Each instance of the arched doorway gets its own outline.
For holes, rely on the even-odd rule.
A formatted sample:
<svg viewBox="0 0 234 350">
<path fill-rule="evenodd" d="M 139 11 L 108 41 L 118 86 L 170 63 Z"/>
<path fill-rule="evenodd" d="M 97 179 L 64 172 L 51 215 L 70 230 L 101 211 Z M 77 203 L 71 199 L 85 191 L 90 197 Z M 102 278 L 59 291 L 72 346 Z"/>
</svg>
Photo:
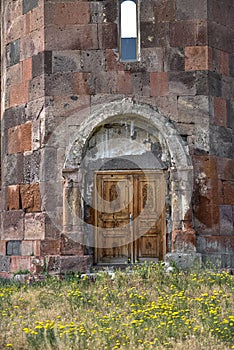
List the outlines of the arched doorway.
<svg viewBox="0 0 234 350">
<path fill-rule="evenodd" d="M 80 127 L 78 137 L 68 151 L 63 173 L 66 182 L 64 192 L 64 233 L 83 244 L 86 250 L 86 254 L 93 255 L 95 263 L 120 263 L 128 261 L 163 259 L 166 252 L 171 251 L 173 231 L 182 230 L 186 216 L 189 211 L 192 187 L 192 168 L 190 160 L 182 140 L 170 122 L 151 107 L 146 105 L 138 105 L 129 100 L 109 104 L 94 113 Z"/>
</svg>

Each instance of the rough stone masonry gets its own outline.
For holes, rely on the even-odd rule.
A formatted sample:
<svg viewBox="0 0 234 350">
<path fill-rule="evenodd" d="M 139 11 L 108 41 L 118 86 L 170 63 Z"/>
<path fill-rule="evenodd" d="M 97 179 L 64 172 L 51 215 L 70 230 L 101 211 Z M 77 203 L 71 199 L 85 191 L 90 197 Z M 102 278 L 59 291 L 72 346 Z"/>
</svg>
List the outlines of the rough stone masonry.
<svg viewBox="0 0 234 350">
<path fill-rule="evenodd" d="M 93 180 L 81 169 L 82 159 L 90 159 L 89 175 L 95 168 L 95 161 L 103 166 L 108 155 L 97 151 L 100 140 L 128 137 L 131 143 L 135 135 L 130 123 L 135 122 L 138 142 L 146 153 L 147 142 L 151 141 L 151 150 L 159 160 L 153 167 L 163 169 L 166 175 L 165 259 L 185 262 L 202 257 L 203 261 L 211 261 L 225 267 L 234 267 L 234 161 L 233 157 L 234 105 L 234 0 L 137 0 L 138 30 L 138 60 L 127 62 L 121 61 L 120 28 L 120 0 L 89 1 L 75 0 L 1 0 L 1 89 L 2 93 L 1 116 L 0 271 L 36 270 L 44 266 L 50 271 L 60 272 L 80 270 L 84 271 L 93 264 L 94 250 L 90 248 L 92 238 L 82 223 L 93 223 L 93 210 L 82 200 L 85 194 L 91 201 L 93 194 Z M 135 147 L 129 159 L 139 159 L 143 151 Z M 123 163 L 115 161 L 115 170 L 122 169 Z M 77 216 L 71 220 L 69 212 L 70 207 Z M 147 131 L 152 132 L 151 139 L 147 138 Z M 142 158 L 141 162 L 146 168 L 147 161 Z"/>
</svg>

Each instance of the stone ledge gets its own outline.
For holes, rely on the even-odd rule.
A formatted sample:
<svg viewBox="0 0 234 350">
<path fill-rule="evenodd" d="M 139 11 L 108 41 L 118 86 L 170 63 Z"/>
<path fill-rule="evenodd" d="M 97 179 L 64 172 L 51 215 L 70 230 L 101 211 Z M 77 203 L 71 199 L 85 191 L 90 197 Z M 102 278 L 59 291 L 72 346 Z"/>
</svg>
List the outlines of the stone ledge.
<svg viewBox="0 0 234 350">
<path fill-rule="evenodd" d="M 92 265 L 92 257 L 88 255 L 86 256 L 61 256 L 55 255 L 57 256 L 47 256 L 46 258 L 47 272 L 50 273 L 63 274 L 71 272 L 80 272 L 84 273 L 90 270 L 90 266 Z"/>
<path fill-rule="evenodd" d="M 185 270 L 196 266 L 200 267 L 202 262 L 202 255 L 199 253 L 193 253 L 195 252 L 187 253 L 182 253 L 177 252 L 173 253 L 167 253 L 165 256 L 164 261 L 170 264 L 171 264 L 175 263 L 177 267 L 181 269 L 185 269 Z"/>
</svg>

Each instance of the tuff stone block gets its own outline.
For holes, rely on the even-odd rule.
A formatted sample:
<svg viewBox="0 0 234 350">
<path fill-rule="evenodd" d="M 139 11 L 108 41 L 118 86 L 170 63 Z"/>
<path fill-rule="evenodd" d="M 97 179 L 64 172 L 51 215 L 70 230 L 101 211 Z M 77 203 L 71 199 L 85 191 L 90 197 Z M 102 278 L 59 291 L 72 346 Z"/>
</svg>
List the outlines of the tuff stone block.
<svg viewBox="0 0 234 350">
<path fill-rule="evenodd" d="M 223 25 L 210 21 L 208 23 L 208 38 L 209 46 L 226 52 L 229 53 L 233 53 L 233 49 L 234 41 L 233 31 L 229 29 L 226 25 Z"/>
<path fill-rule="evenodd" d="M 33 183 L 35 184 L 30 184 L 20 185 L 20 193 L 22 205 L 22 208 L 28 212 L 35 212 L 40 211 L 40 202 L 41 204 L 40 193 L 39 184 L 37 183 Z"/>
<path fill-rule="evenodd" d="M 38 6 L 38 0 L 23 0 L 22 13 L 25 14 L 30 11 L 34 8 Z"/>
<path fill-rule="evenodd" d="M 52 69 L 53 73 L 58 73 L 73 72 L 80 71 L 81 69 L 82 64 L 81 59 L 81 52 L 78 50 L 68 50 L 66 51 L 54 51 L 52 57 Z M 88 57 L 88 52 L 87 55 Z"/>
<path fill-rule="evenodd" d="M 29 214 L 25 214 L 25 240 L 43 240 L 45 237 L 45 215 L 42 213 L 27 213 Z"/>
<path fill-rule="evenodd" d="M 220 180 L 233 181 L 234 181 L 234 161 L 233 159 L 223 158 L 217 158 L 217 175 Z"/>
<path fill-rule="evenodd" d="M 45 79 L 43 75 L 33 78 L 29 83 L 29 101 L 32 101 L 41 98 L 45 93 Z"/>
<path fill-rule="evenodd" d="M 216 97 L 214 97 L 214 121 L 216 125 L 222 126 L 226 127 L 227 111 L 226 100 L 222 98 Z"/>
<path fill-rule="evenodd" d="M 164 70 L 167 71 L 184 71 L 185 67 L 185 59 L 184 48 L 175 47 L 177 48 L 166 47 L 164 51 Z"/>
<path fill-rule="evenodd" d="M 23 256 L 39 256 L 41 255 L 40 251 L 40 247 L 41 241 L 37 240 L 29 241 L 31 240 L 23 240 L 21 243 L 21 252 Z"/>
<path fill-rule="evenodd" d="M 158 23 L 150 22 L 141 22 L 140 25 L 141 28 L 144 28 L 144 31 L 141 32 L 141 38 L 140 36 L 141 42 L 141 47 L 143 48 L 158 47 L 165 47 L 169 46 L 169 22 L 156 22 Z"/>
<path fill-rule="evenodd" d="M 40 52 L 37 54 L 32 56 L 32 77 L 34 78 L 37 76 L 44 74 L 51 74 L 52 72 L 52 52 L 50 51 L 42 51 L 44 52 Z"/>
<path fill-rule="evenodd" d="M 17 210 L 21 209 L 20 206 L 20 200 L 19 185 L 15 185 L 11 186 L 8 186 L 7 188 L 8 206 L 9 210 Z"/>
<path fill-rule="evenodd" d="M 226 75 L 229 75 L 229 57 L 228 53 L 220 50 L 217 50 L 217 54 L 218 68 L 218 73 Z"/>
<path fill-rule="evenodd" d="M 156 2 L 158 3 L 154 5 L 154 16 L 156 21 L 161 22 L 170 21 L 174 21 L 176 17 L 176 0 L 161 0 Z"/>
<path fill-rule="evenodd" d="M 177 95 L 196 95 L 196 76 L 194 72 L 169 72 L 169 93 L 171 93 Z"/>
<path fill-rule="evenodd" d="M 118 70 L 124 70 L 124 67 L 122 62 L 119 62 L 119 56 L 117 52 L 115 50 L 111 49 L 107 49 L 105 50 L 106 56 L 106 69 L 107 71 Z"/>
<path fill-rule="evenodd" d="M 113 49 L 117 48 L 117 25 L 114 23 L 105 23 L 103 24 L 98 24 L 98 35 L 99 45 L 100 49 Z"/>
<path fill-rule="evenodd" d="M 220 234 L 223 235 L 233 235 L 234 231 L 234 215 L 233 206 L 229 205 L 221 205 L 220 208 Z"/>
<path fill-rule="evenodd" d="M 95 90 L 93 90 L 97 93 L 116 93 L 117 77 L 117 73 L 115 72 L 110 71 L 108 72 L 100 72 L 95 78 Z"/>
<path fill-rule="evenodd" d="M 171 22 L 170 25 L 170 45 L 173 47 L 179 47 L 192 46 L 203 45 L 203 46 L 208 44 L 207 27 L 206 21 L 199 20 L 182 20 L 184 21 L 179 21 Z"/>
<path fill-rule="evenodd" d="M 59 73 L 55 73 L 48 76 L 45 79 L 45 91 L 46 95 L 51 96 L 55 95 L 59 96 L 65 94 L 73 94 L 73 78 L 72 73 L 63 73 L 65 74 Z"/>
<path fill-rule="evenodd" d="M 72 1 L 74 2 L 62 3 L 55 3 L 55 7 L 54 22 L 55 24 L 60 26 L 65 25 L 86 24 L 90 23 L 90 6 L 89 2 L 78 2 Z"/>
<path fill-rule="evenodd" d="M 80 65 L 80 70 L 82 70 L 84 72 L 98 72 L 102 70 L 105 70 L 105 51 L 103 50 L 87 50 L 81 52 Z"/>
<path fill-rule="evenodd" d="M 89 24 L 87 25 L 79 25 L 73 26 L 63 27 L 58 32 L 58 27 L 54 25 L 49 26 L 45 30 L 45 51 L 58 50 L 85 50 L 98 49 L 99 45 L 98 44 L 98 37 L 97 24 Z"/>
<path fill-rule="evenodd" d="M 130 94 L 132 89 L 131 82 L 131 73 L 129 72 L 118 72 L 117 79 L 117 92 L 120 93 L 126 94 Z"/>
<path fill-rule="evenodd" d="M 223 203 L 226 205 L 234 205 L 234 182 L 226 181 L 224 181 L 223 184 Z"/>
<path fill-rule="evenodd" d="M 21 153 L 19 154 L 12 154 L 7 156 L 3 175 L 3 179 L 6 185 L 12 185 L 16 184 L 23 183 L 23 177 L 24 179 L 23 172 L 23 154 Z"/>
<path fill-rule="evenodd" d="M 73 74 L 73 88 L 74 94 L 81 95 L 89 95 L 93 93 L 94 89 L 94 88 L 92 85 L 92 75 L 89 73 L 82 73 L 78 72 Z"/>
<path fill-rule="evenodd" d="M 23 239 L 24 235 L 24 212 L 21 210 L 15 210 L 13 211 L 5 211 L 1 214 L 2 226 L 1 239 L 6 240 L 19 240 Z"/>
<path fill-rule="evenodd" d="M 144 72 L 136 72 L 135 73 L 131 75 L 132 91 L 132 92 L 134 95 L 145 96 L 150 96 L 150 73 L 148 72 Z"/>
<path fill-rule="evenodd" d="M 11 258 L 6 256 L 1 256 L 0 254 L 0 272 L 9 272 L 10 270 L 10 264 Z"/>
<path fill-rule="evenodd" d="M 153 72 L 159 71 L 159 72 L 163 71 L 163 64 L 164 66 L 163 59 L 163 49 L 161 48 L 146 48 L 141 50 L 141 61 L 142 65 L 146 71 Z"/>
<path fill-rule="evenodd" d="M 150 75 L 150 80 L 151 96 L 164 96 L 168 94 L 168 73 L 166 72 L 152 72 Z"/>
<path fill-rule="evenodd" d="M 177 0 L 176 3 L 176 19 L 179 20 L 199 19 L 203 19 L 207 18 L 207 2 L 203 0 L 199 0 L 195 2 L 192 0 Z"/>
</svg>

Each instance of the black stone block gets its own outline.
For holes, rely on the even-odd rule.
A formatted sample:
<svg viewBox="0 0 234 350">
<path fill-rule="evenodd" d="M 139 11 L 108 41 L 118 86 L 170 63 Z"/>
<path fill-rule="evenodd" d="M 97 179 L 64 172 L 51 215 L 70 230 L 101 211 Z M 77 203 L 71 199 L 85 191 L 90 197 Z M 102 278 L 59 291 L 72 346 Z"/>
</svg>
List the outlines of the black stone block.
<svg viewBox="0 0 234 350">
<path fill-rule="evenodd" d="M 8 256 L 17 255 L 21 255 L 21 241 L 16 240 L 12 240 L 12 241 L 7 242 L 6 249 L 6 253 Z"/>
<path fill-rule="evenodd" d="M 38 6 L 38 0 L 23 0 L 22 13 L 25 14 L 30 11 L 34 8 Z"/>
<path fill-rule="evenodd" d="M 20 39 L 18 39 L 10 43 L 10 65 L 12 66 L 20 62 Z"/>
</svg>

